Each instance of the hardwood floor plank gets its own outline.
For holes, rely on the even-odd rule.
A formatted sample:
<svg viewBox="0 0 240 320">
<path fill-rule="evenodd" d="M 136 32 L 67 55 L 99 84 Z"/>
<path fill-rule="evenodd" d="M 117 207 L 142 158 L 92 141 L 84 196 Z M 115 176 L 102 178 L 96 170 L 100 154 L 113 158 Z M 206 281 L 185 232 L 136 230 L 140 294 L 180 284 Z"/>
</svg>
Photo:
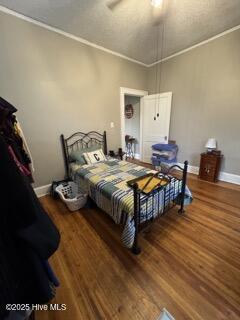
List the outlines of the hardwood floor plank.
<svg viewBox="0 0 240 320">
<path fill-rule="evenodd" d="M 165 227 L 170 227 L 174 230 L 178 230 L 183 235 L 195 242 L 197 244 L 199 244 L 204 248 L 209 251 L 213 254 L 239 269 L 240 267 L 239 242 L 238 237 L 235 243 L 227 238 L 221 234 L 216 233 L 212 231 L 212 229 L 207 226 L 202 225 L 198 224 L 189 217 L 189 214 L 187 217 L 179 218 L 177 224 L 175 218 L 174 220 L 170 214 L 168 219 L 163 221 L 168 225 Z"/>
<path fill-rule="evenodd" d="M 239 221 L 240 215 L 240 214 L 236 215 L 231 213 L 233 212 L 224 208 L 225 209 L 220 209 L 215 206 L 211 204 L 207 204 L 206 205 L 204 201 L 198 199 L 198 201 L 192 203 L 192 208 L 196 208 L 198 210 L 198 214 L 199 214 L 201 209 L 201 216 L 206 217 L 215 221 L 219 221 L 221 225 L 224 224 L 224 225 L 229 227 L 238 232 L 240 231 Z"/>
<path fill-rule="evenodd" d="M 122 246 L 120 239 L 121 229 L 107 215 L 97 208 L 82 209 L 77 213 L 70 213 L 63 203 L 59 200 L 54 200 L 49 196 L 41 198 L 41 202 L 60 230 L 62 238 L 60 248 L 50 261 L 60 280 L 61 284 L 53 303 L 67 303 L 67 311 L 47 312 L 37 312 L 36 320 L 89 319 L 145 319 L 156 320 L 162 308 L 166 307 L 177 320 L 207 320 L 226 319 L 235 320 L 240 319 L 240 200 L 240 188 L 225 183 L 213 184 L 202 181 L 190 175 L 188 182 L 194 196 L 194 201 L 183 216 L 177 215 L 177 207 L 172 210 L 153 224 L 149 232 L 140 234 L 141 255 L 135 256 L 128 250 Z"/>
<path fill-rule="evenodd" d="M 200 291 L 203 289 L 209 292 L 212 288 L 215 292 L 215 294 L 219 295 L 224 299 L 225 295 L 231 298 L 231 305 L 236 307 L 236 311 L 240 302 L 240 276 L 237 269 L 231 266 L 220 259 L 216 260 L 216 257 L 207 251 L 188 239 L 183 237 L 182 235 L 176 232 L 172 233 L 166 230 L 164 225 L 161 226 L 163 232 L 161 237 L 156 237 L 149 233 L 147 239 L 157 247 L 160 251 L 164 251 L 166 255 L 169 254 L 175 259 L 177 259 L 174 264 L 179 266 L 179 271 L 185 269 L 196 276 L 200 286 Z M 179 241 L 183 244 L 180 248 Z M 203 282 L 207 279 L 207 283 Z M 197 265 L 195 261 L 198 261 Z M 206 288 L 204 288 L 206 284 Z"/>
</svg>

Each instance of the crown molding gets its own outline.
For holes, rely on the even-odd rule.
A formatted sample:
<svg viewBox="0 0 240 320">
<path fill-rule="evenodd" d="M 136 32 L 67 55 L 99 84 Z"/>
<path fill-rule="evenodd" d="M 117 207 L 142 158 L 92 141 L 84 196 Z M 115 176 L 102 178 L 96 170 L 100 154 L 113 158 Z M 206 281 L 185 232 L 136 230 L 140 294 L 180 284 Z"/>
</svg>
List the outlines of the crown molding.
<svg viewBox="0 0 240 320">
<path fill-rule="evenodd" d="M 171 59 L 175 57 L 183 54 L 196 48 L 206 44 L 215 40 L 219 38 L 235 31 L 239 29 L 240 29 L 240 25 L 238 25 L 234 27 L 216 35 L 208 39 L 198 43 L 192 46 L 178 52 L 167 57 L 157 61 L 151 64 L 146 65 L 149 67 L 150 67 L 154 66 L 159 63 L 164 62 Z"/>
<path fill-rule="evenodd" d="M 96 44 L 82 38 L 74 35 L 70 33 L 64 31 L 60 29 L 49 25 L 29 17 L 12 10 L 0 5 L 0 11 L 7 14 L 11 15 L 38 26 L 66 37 L 86 45 L 90 46 L 94 48 L 105 52 L 116 56 L 134 63 L 147 67 L 148 65 L 142 62 L 129 57 L 114 51 L 108 49 L 102 46 L 100 46 Z"/>
<path fill-rule="evenodd" d="M 119 53 L 108 49 L 102 46 L 100 46 L 87 40 L 67 32 L 39 21 L 24 15 L 0 5 L 0 11 L 7 14 L 14 16 L 23 20 L 34 24 L 38 26 L 66 37 L 86 45 L 90 46 L 94 48 L 116 56 L 121 58 L 148 68 L 160 63 L 167 61 L 173 58 L 183 54 L 196 48 L 206 44 L 228 34 L 240 29 L 240 25 L 238 25 L 225 31 L 214 36 L 210 38 L 185 49 L 175 53 L 169 56 L 150 64 L 147 64 Z"/>
</svg>

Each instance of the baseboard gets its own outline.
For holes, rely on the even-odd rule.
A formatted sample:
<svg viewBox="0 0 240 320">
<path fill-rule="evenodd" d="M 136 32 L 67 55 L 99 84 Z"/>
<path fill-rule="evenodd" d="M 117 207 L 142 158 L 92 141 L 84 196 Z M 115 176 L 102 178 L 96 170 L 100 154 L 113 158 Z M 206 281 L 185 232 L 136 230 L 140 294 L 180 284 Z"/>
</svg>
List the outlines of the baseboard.
<svg viewBox="0 0 240 320">
<path fill-rule="evenodd" d="M 233 174 L 221 171 L 219 175 L 219 180 L 235 184 L 240 185 L 240 175 Z M 188 172 L 191 173 L 198 175 L 199 171 L 199 167 L 195 166 L 188 165 Z M 184 164 L 182 163 L 178 163 L 179 166 L 183 168 L 184 166 Z"/>
<path fill-rule="evenodd" d="M 232 174 L 224 172 L 220 172 L 219 179 L 219 180 L 229 182 L 231 183 L 240 185 L 240 176 L 235 174 Z"/>
<path fill-rule="evenodd" d="M 134 159 L 140 160 L 141 159 L 140 154 L 136 153 L 134 153 Z M 126 155 L 125 154 L 123 158 L 125 159 Z"/>
<path fill-rule="evenodd" d="M 195 166 L 188 165 L 188 172 L 194 174 L 198 175 L 199 171 L 199 167 Z M 182 163 L 177 163 L 179 166 L 183 168 L 184 166 L 184 164 Z"/>
<path fill-rule="evenodd" d="M 34 187 L 35 194 L 36 192 L 37 197 L 42 197 L 50 193 L 51 184 L 49 184 L 47 185 L 35 188 Z"/>
</svg>

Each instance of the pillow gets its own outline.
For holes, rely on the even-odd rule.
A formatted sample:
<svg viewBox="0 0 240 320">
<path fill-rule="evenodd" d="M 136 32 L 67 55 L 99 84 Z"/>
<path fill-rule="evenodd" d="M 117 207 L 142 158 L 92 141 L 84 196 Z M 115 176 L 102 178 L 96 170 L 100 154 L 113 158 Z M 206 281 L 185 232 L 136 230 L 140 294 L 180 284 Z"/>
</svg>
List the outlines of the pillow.
<svg viewBox="0 0 240 320">
<path fill-rule="evenodd" d="M 84 158 L 83 154 L 86 150 L 85 148 L 85 151 L 81 150 L 76 150 L 71 152 L 69 156 L 70 161 L 75 162 L 82 165 L 85 164 L 86 164 L 85 158 Z"/>
<path fill-rule="evenodd" d="M 70 153 L 69 157 L 70 161 L 77 162 L 77 163 L 82 165 L 86 164 L 86 161 L 83 155 L 83 153 L 89 152 L 97 150 L 99 150 L 100 146 L 98 145 L 93 145 L 93 146 L 86 148 L 78 150 L 75 150 Z"/>
<path fill-rule="evenodd" d="M 103 161 L 107 160 L 102 150 L 103 149 L 100 149 L 95 151 L 84 153 L 83 153 L 85 160 L 86 160 L 87 164 L 92 164 Z"/>
</svg>

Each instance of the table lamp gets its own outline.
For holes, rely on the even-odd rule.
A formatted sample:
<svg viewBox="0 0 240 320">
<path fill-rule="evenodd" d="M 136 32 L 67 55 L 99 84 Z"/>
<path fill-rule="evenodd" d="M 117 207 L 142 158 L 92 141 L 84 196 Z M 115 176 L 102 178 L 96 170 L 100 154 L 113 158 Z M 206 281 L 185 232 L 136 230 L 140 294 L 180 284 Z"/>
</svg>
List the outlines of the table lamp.
<svg viewBox="0 0 240 320">
<path fill-rule="evenodd" d="M 217 148 L 217 142 L 215 138 L 209 138 L 205 146 L 207 148 L 207 152 L 210 153 Z"/>
</svg>

